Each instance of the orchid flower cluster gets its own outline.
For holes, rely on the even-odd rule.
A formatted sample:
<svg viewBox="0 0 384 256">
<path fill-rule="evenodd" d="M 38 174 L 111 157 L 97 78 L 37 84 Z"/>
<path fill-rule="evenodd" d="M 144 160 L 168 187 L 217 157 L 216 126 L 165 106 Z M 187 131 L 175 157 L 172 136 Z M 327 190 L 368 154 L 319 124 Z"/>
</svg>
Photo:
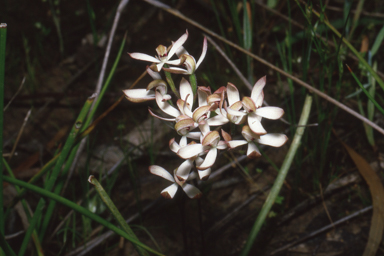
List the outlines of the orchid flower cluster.
<svg viewBox="0 0 384 256">
<path fill-rule="evenodd" d="M 147 89 L 128 89 L 123 91 L 127 99 L 133 102 L 141 102 L 155 99 L 160 110 L 167 116 L 159 116 L 149 107 L 150 114 L 157 118 L 174 123 L 174 127 L 180 139 L 170 139 L 169 146 L 171 150 L 184 160 L 173 172 L 173 175 L 162 167 L 155 165 L 148 167 L 151 173 L 169 180 L 172 184 L 162 191 L 161 195 L 166 198 L 173 198 L 180 186 L 189 198 L 200 198 L 202 194 L 199 189 L 188 182 L 194 179 L 207 180 L 218 155 L 218 151 L 233 149 L 243 145 L 247 145 L 247 157 L 256 158 L 261 156 L 257 143 L 280 148 L 288 139 L 284 134 L 274 133 L 267 133 L 260 121 L 264 118 L 275 120 L 281 118 L 284 113 L 282 108 L 269 106 L 262 107 L 264 96 L 263 89 L 266 83 L 266 76 L 260 78 L 255 84 L 249 97 L 245 96 L 241 100 L 239 92 L 235 85 L 230 83 L 213 92 L 209 87 L 197 86 L 195 76 L 195 72 L 205 57 L 207 50 L 207 41 L 204 37 L 202 54 L 197 62 L 194 57 L 187 52 L 183 46 L 188 37 L 188 31 L 168 47 L 160 45 L 156 48 L 157 56 L 153 57 L 142 53 L 128 53 L 132 58 L 154 63 L 147 68 L 147 72 L 154 80 L 148 84 Z M 171 85 L 174 94 L 178 96 L 176 104 L 172 103 L 172 96 L 168 94 L 167 82 L 161 78 L 160 70 L 169 73 L 181 74 L 190 76 L 190 82 L 183 78 L 181 79 L 178 93 Z M 243 140 L 233 140 L 230 134 L 223 130 L 213 127 L 221 127 L 229 122 L 242 127 Z M 176 54 L 178 58 L 171 59 Z"/>
</svg>

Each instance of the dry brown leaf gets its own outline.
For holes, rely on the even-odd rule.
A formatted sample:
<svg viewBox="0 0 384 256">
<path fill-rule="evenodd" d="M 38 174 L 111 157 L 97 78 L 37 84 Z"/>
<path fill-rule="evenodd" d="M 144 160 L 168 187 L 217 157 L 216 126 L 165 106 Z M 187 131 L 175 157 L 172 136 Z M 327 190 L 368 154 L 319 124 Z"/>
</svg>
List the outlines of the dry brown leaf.
<svg viewBox="0 0 384 256">
<path fill-rule="evenodd" d="M 342 142 L 343 145 L 354 162 L 358 169 L 360 173 L 363 177 L 369 186 L 372 198 L 373 210 L 373 215 L 371 220 L 371 224 L 368 241 L 364 252 L 363 256 L 375 256 L 381 242 L 384 226 L 384 189 L 380 178 L 363 157 L 361 156 L 351 148 Z"/>
<path fill-rule="evenodd" d="M 366 53 L 369 49 L 369 39 L 367 35 L 364 35 L 362 39 L 361 44 L 360 52 L 362 53 Z"/>
</svg>

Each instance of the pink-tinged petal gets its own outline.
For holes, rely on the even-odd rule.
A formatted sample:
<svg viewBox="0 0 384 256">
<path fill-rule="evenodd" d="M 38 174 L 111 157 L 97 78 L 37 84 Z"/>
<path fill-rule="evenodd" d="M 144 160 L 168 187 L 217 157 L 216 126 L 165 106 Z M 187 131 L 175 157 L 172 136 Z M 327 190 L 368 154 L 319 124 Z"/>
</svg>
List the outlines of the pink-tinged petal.
<svg viewBox="0 0 384 256">
<path fill-rule="evenodd" d="M 168 199 L 172 199 L 175 195 L 178 189 L 178 184 L 174 183 L 173 184 L 169 186 L 162 191 L 161 190 L 161 194 L 164 198 Z"/>
<path fill-rule="evenodd" d="M 205 106 L 203 106 L 196 109 L 195 110 L 193 113 L 192 117 L 194 120 L 194 121 L 198 123 L 203 120 L 207 119 L 208 115 L 208 112 L 211 111 L 211 106 L 207 105 Z"/>
<path fill-rule="evenodd" d="M 166 118 L 156 115 L 149 107 L 148 109 L 149 113 L 154 117 L 165 121 L 169 121 L 171 122 L 175 121 L 175 118 Z"/>
<path fill-rule="evenodd" d="M 259 150 L 255 144 L 256 143 L 250 142 L 248 143 L 247 156 L 247 157 L 252 159 L 257 158 L 261 156 L 261 154 Z"/>
<path fill-rule="evenodd" d="M 167 114 L 171 116 L 176 117 L 180 115 L 182 114 L 177 110 L 177 109 L 172 106 L 167 102 L 166 101 L 162 101 L 163 97 L 162 96 L 159 92 L 156 91 L 156 100 L 157 104 L 162 111 Z"/>
<path fill-rule="evenodd" d="M 168 58 L 171 58 L 176 52 L 179 48 L 181 46 L 184 44 L 188 37 L 188 31 L 186 31 L 186 33 L 181 36 L 175 43 L 173 43 L 172 47 L 168 54 Z"/>
<path fill-rule="evenodd" d="M 179 135 L 184 136 L 186 135 L 192 130 L 198 126 L 198 124 L 197 124 L 190 118 L 191 119 L 186 119 L 178 121 L 175 125 L 175 129 Z"/>
<path fill-rule="evenodd" d="M 228 141 L 227 143 L 229 147 L 230 148 L 232 149 L 246 144 L 249 143 L 245 140 L 231 140 L 233 141 Z"/>
<path fill-rule="evenodd" d="M 182 186 L 182 188 L 189 198 L 193 199 L 197 199 L 203 196 L 200 190 L 194 186 L 190 184 L 186 183 Z"/>
<path fill-rule="evenodd" d="M 257 139 L 257 142 L 261 144 L 267 145 L 275 147 L 280 147 L 285 144 L 288 139 L 286 135 L 277 133 L 271 133 L 264 135 L 260 136 L 260 139 Z"/>
<path fill-rule="evenodd" d="M 157 72 L 155 72 L 149 67 L 146 69 L 148 74 L 155 80 L 161 80 L 161 75 Z"/>
<path fill-rule="evenodd" d="M 192 109 L 193 105 L 193 91 L 191 86 L 189 82 L 184 78 L 182 78 L 180 83 L 179 92 L 180 90 L 180 95 L 181 99 L 187 102 L 189 106 L 189 109 Z"/>
<path fill-rule="evenodd" d="M 234 104 L 236 102 L 240 101 L 240 97 L 239 92 L 235 85 L 228 83 L 227 86 L 227 94 L 228 102 L 230 106 Z"/>
<path fill-rule="evenodd" d="M 165 81 L 160 79 L 156 79 L 149 83 L 146 89 L 149 90 L 156 88 L 156 90 L 159 90 L 162 95 L 166 94 L 167 90 L 167 85 Z"/>
<path fill-rule="evenodd" d="M 166 170 L 163 167 L 155 165 L 151 165 L 150 167 L 149 165 L 149 171 L 153 174 L 159 176 L 172 182 L 175 182 L 175 180 L 173 176 Z"/>
<path fill-rule="evenodd" d="M 209 126 L 220 126 L 225 124 L 229 122 L 229 120 L 224 116 L 220 114 L 206 120 L 206 122 L 207 122 Z"/>
<path fill-rule="evenodd" d="M 132 58 L 145 61 L 156 63 L 161 63 L 159 62 L 161 61 L 156 58 L 146 54 L 140 53 L 128 53 L 130 56 Z"/>
<path fill-rule="evenodd" d="M 256 134 L 253 132 L 252 131 L 248 125 L 244 125 L 246 126 L 243 126 L 242 131 L 243 132 L 241 132 L 243 136 L 248 142 L 250 141 L 254 141 L 255 139 L 259 139 L 260 136 Z"/>
<path fill-rule="evenodd" d="M 185 69 L 183 69 L 175 67 L 172 67 L 168 68 L 163 68 L 163 70 L 171 73 L 178 74 L 188 75 L 190 73 Z"/>
<path fill-rule="evenodd" d="M 267 133 L 265 129 L 263 127 L 260 121 L 258 116 L 254 113 L 252 113 L 248 115 L 248 124 L 251 130 L 258 135 L 263 135 Z"/>
<path fill-rule="evenodd" d="M 169 142 L 169 146 L 171 150 L 172 151 L 177 154 L 178 151 L 181 147 L 177 142 L 176 143 L 174 138 L 172 138 Z"/>
<path fill-rule="evenodd" d="M 213 147 L 217 146 L 217 145 L 220 140 L 220 136 L 218 132 L 219 131 L 213 131 L 209 132 L 204 136 L 202 141 L 202 145 L 206 146 L 210 146 Z"/>
<path fill-rule="evenodd" d="M 149 91 L 145 89 L 125 89 L 127 90 L 123 90 L 123 92 L 125 95 L 125 96 L 129 101 L 137 103 L 155 99 L 155 92 L 151 90 L 152 91 Z"/>
<path fill-rule="evenodd" d="M 191 170 L 193 166 L 193 161 L 189 159 L 185 161 L 180 165 L 175 174 L 179 180 L 180 181 L 185 181 L 187 180 Z"/>
<path fill-rule="evenodd" d="M 195 167 L 199 170 L 204 170 L 211 167 L 215 162 L 216 161 L 217 153 L 217 149 L 215 148 L 211 148 L 207 154 L 202 164 Z"/>
<path fill-rule="evenodd" d="M 278 107 L 269 106 L 267 107 L 258 108 L 255 113 L 260 116 L 265 118 L 274 120 L 278 119 L 282 117 L 284 113 L 284 111 L 283 109 Z"/>
<path fill-rule="evenodd" d="M 266 83 L 266 76 L 260 78 L 255 84 L 252 90 L 251 95 L 252 100 L 256 103 L 257 100 L 261 94 L 264 87 Z"/>
<path fill-rule="evenodd" d="M 232 139 L 232 138 L 229 133 L 225 132 L 222 128 L 221 130 L 222 136 L 226 142 L 233 140 Z"/>
<path fill-rule="evenodd" d="M 194 140 L 199 140 L 201 135 L 201 132 L 190 132 L 185 136 L 187 137 Z"/>
<path fill-rule="evenodd" d="M 206 151 L 210 147 L 206 147 L 201 144 L 191 144 L 193 145 L 188 145 L 180 149 L 177 154 L 182 158 L 184 159 L 188 159 L 200 154 Z"/>
<path fill-rule="evenodd" d="M 249 97 L 243 97 L 242 102 L 243 108 L 244 106 L 245 111 L 249 113 L 257 111 L 256 110 L 256 106 L 253 100 Z"/>
</svg>

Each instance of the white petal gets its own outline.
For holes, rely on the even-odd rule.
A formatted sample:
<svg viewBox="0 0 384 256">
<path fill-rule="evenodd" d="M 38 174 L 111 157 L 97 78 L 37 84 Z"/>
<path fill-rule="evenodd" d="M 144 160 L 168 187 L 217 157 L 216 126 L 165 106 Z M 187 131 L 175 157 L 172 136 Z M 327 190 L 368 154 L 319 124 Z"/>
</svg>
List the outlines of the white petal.
<svg viewBox="0 0 384 256">
<path fill-rule="evenodd" d="M 179 58 L 182 54 L 185 54 L 190 55 L 183 46 L 180 46 L 178 50 L 177 49 L 176 54 Z"/>
<path fill-rule="evenodd" d="M 194 140 L 199 140 L 201 135 L 201 132 L 190 132 L 185 136 L 187 137 Z"/>
<path fill-rule="evenodd" d="M 176 183 L 173 183 L 173 184 L 169 186 L 162 191 L 161 190 L 161 194 L 164 198 L 171 199 L 175 196 L 176 192 L 177 192 L 178 186 Z"/>
<path fill-rule="evenodd" d="M 232 148 L 236 148 L 236 147 L 244 145 L 248 143 L 246 140 L 231 140 L 233 141 L 229 141 L 227 142 L 229 147 L 232 149 Z"/>
<path fill-rule="evenodd" d="M 164 178 L 172 182 L 175 182 L 174 177 L 166 170 L 162 167 L 156 165 L 152 165 L 150 166 L 149 167 L 149 171 L 153 174 Z"/>
<path fill-rule="evenodd" d="M 162 68 L 164 64 L 164 62 L 160 62 L 160 63 L 156 65 L 156 68 L 157 72 L 161 72 L 160 71 Z"/>
<path fill-rule="evenodd" d="M 161 75 L 157 72 L 153 71 L 149 66 L 147 69 L 147 73 L 155 80 L 161 80 Z"/>
<path fill-rule="evenodd" d="M 180 145 L 179 143 L 180 147 L 184 147 L 187 146 L 187 137 L 186 136 L 182 136 L 180 140 Z"/>
<path fill-rule="evenodd" d="M 220 114 L 218 115 L 217 115 L 213 117 L 206 120 L 206 122 L 207 122 L 209 126 L 220 126 L 225 124 L 229 122 L 229 120 L 225 117 Z"/>
<path fill-rule="evenodd" d="M 180 74 L 188 75 L 190 73 L 185 69 L 183 69 L 175 67 L 172 67 L 168 68 L 163 68 L 163 70 L 171 73 Z"/>
<path fill-rule="evenodd" d="M 226 109 L 227 113 L 233 116 L 243 116 L 247 115 L 247 113 L 243 111 L 239 111 L 231 109 L 232 108 L 227 107 Z"/>
<path fill-rule="evenodd" d="M 191 144 L 193 145 L 188 145 L 184 147 L 183 147 L 178 151 L 178 155 L 182 158 L 184 159 L 188 159 L 195 156 L 200 154 L 204 152 L 205 150 L 209 148 L 210 147 L 205 147 L 201 144 Z"/>
<path fill-rule="evenodd" d="M 262 135 L 267 133 L 266 131 L 261 124 L 261 123 L 258 117 L 255 113 L 252 113 L 248 115 L 248 124 L 251 130 L 255 133 L 259 135 Z"/>
<path fill-rule="evenodd" d="M 159 92 L 156 91 L 156 100 L 157 104 L 162 111 L 169 115 L 174 117 L 178 117 L 181 113 L 175 108 L 168 103 L 169 102 L 163 101 L 162 102 L 163 97 L 162 96 Z"/>
<path fill-rule="evenodd" d="M 166 118 L 156 115 L 149 107 L 148 110 L 152 116 L 165 121 L 171 121 L 169 122 L 175 121 L 175 118 Z"/>
<path fill-rule="evenodd" d="M 141 102 L 155 99 L 155 93 L 153 90 L 139 89 L 127 89 L 122 92 L 125 94 L 126 98 L 132 102 Z"/>
<path fill-rule="evenodd" d="M 264 97 L 264 92 L 262 91 L 260 95 L 254 103 L 255 103 L 256 108 L 258 108 L 262 106 L 263 105 Z"/>
<path fill-rule="evenodd" d="M 181 64 L 181 60 L 180 59 L 176 59 L 174 60 L 169 60 L 164 63 L 166 63 L 170 65 L 180 65 Z"/>
<path fill-rule="evenodd" d="M 236 102 L 240 101 L 240 97 L 239 92 L 235 85 L 228 83 L 227 86 L 227 94 L 228 102 L 230 106 L 234 104 Z"/>
<path fill-rule="evenodd" d="M 211 168 L 209 168 L 205 170 L 199 170 L 198 172 L 200 180 L 206 180 L 208 179 L 210 174 L 211 174 Z"/>
<path fill-rule="evenodd" d="M 257 139 L 257 142 L 261 144 L 267 145 L 275 147 L 280 147 L 285 144 L 288 139 L 286 135 L 277 133 L 271 133 L 264 135 L 260 136 L 260 139 Z"/>
<path fill-rule="evenodd" d="M 169 146 L 171 150 L 172 151 L 177 154 L 178 150 L 181 148 L 177 142 L 176 143 L 174 138 L 170 140 L 169 145 Z"/>
<path fill-rule="evenodd" d="M 179 167 L 176 172 L 176 174 L 177 178 L 181 181 L 183 181 L 187 180 L 191 170 L 193 166 L 193 161 L 189 160 L 184 161 Z"/>
<path fill-rule="evenodd" d="M 194 199 L 200 198 L 202 195 L 201 191 L 197 188 L 194 186 L 187 183 L 185 183 L 182 187 L 185 193 L 186 193 L 189 198 Z"/>
<path fill-rule="evenodd" d="M 252 100 L 256 103 L 257 100 L 261 94 L 264 87 L 266 83 L 266 76 L 260 78 L 255 84 L 252 90 L 251 95 Z"/>
<path fill-rule="evenodd" d="M 199 169 L 197 170 L 202 170 L 206 169 L 210 167 L 215 163 L 217 155 L 217 148 L 211 148 L 207 154 L 203 163 L 195 168 Z"/>
<path fill-rule="evenodd" d="M 132 58 L 145 61 L 156 63 L 158 63 L 161 61 L 157 59 L 156 58 L 146 54 L 140 53 L 128 53 L 130 56 Z"/>
<path fill-rule="evenodd" d="M 247 157 L 252 158 L 256 158 L 260 156 L 261 156 L 261 155 L 256 145 L 254 144 L 256 143 L 251 142 L 249 144 L 248 142 Z"/>
<path fill-rule="evenodd" d="M 193 91 L 191 86 L 189 82 L 184 78 L 183 77 L 180 83 L 180 89 L 179 87 L 180 95 L 180 96 L 182 100 L 187 101 L 188 105 L 189 105 L 189 109 L 192 109 L 193 105 Z"/>
<path fill-rule="evenodd" d="M 196 70 L 204 59 L 206 55 L 207 49 L 207 41 L 206 37 L 204 37 L 203 46 L 202 54 L 201 55 L 196 65 L 195 71 Z"/>
<path fill-rule="evenodd" d="M 179 48 L 181 46 L 184 44 L 188 37 L 188 32 L 187 32 L 181 36 L 175 43 L 173 43 L 172 47 L 168 54 L 168 58 L 171 58 L 176 52 Z"/>
<path fill-rule="evenodd" d="M 265 118 L 274 120 L 278 119 L 282 117 L 284 113 L 284 111 L 282 108 L 270 106 L 271 107 L 264 107 L 256 109 L 256 114 Z"/>
</svg>

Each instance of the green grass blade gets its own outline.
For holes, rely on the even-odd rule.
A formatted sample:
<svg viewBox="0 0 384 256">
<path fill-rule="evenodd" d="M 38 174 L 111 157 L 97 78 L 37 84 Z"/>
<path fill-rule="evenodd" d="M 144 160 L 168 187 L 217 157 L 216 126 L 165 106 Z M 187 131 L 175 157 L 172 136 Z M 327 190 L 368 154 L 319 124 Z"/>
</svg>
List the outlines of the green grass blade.
<svg viewBox="0 0 384 256">
<path fill-rule="evenodd" d="M 372 46 L 371 51 L 372 57 L 376 54 L 383 41 L 384 37 L 384 26 L 383 26 L 377 36 Z"/>
<path fill-rule="evenodd" d="M 3 124 L 4 92 L 4 84 L 5 68 L 6 40 L 7 28 L 7 24 L 1 22 L 0 27 L 0 156 L 4 155 L 3 154 L 3 128 L 4 122 Z M 4 234 L 4 224 L 3 219 L 4 221 L 3 194 L 3 179 L 2 181 L 3 173 L 3 166 L 0 162 L 0 233 Z"/>
<path fill-rule="evenodd" d="M 250 251 L 258 233 L 262 226 L 268 214 L 280 191 L 286 176 L 289 170 L 297 150 L 300 145 L 302 136 L 303 136 L 310 112 L 312 104 L 312 96 L 307 95 L 302 112 L 294 138 L 286 156 L 283 163 L 278 175 L 270 192 L 258 216 L 245 245 L 240 255 L 240 256 L 244 256 L 248 255 Z"/>
<path fill-rule="evenodd" d="M 63 165 L 75 142 L 77 135 L 84 126 L 84 121 L 95 98 L 96 97 L 92 96 L 88 98 L 80 112 L 70 133 L 63 147 L 63 149 L 56 162 L 54 169 L 53 169 L 48 181 L 46 182 L 45 187 L 46 190 L 51 191 L 58 177 Z M 48 224 L 53 213 L 53 209 L 51 207 L 44 217 L 44 222 Z M 46 226 L 43 226 L 41 230 L 39 235 L 40 241 L 43 240 L 44 234 L 45 236 Z"/>
<path fill-rule="evenodd" d="M 327 27 L 332 30 L 337 37 L 341 38 L 343 42 L 353 53 L 359 60 L 361 63 L 375 79 L 383 90 L 384 90 L 384 82 L 380 77 L 372 68 L 367 62 L 364 58 L 353 46 L 350 42 L 343 37 L 342 36 L 332 24 L 326 20 L 324 20 L 324 25 L 325 23 Z M 320 14 L 317 12 L 312 8 L 310 9 L 316 16 L 320 17 Z M 299 4 L 298 1 L 297 4 Z"/>
<path fill-rule="evenodd" d="M 84 216 L 89 218 L 111 230 L 117 234 L 125 238 L 135 244 L 157 255 L 164 255 L 147 246 L 139 241 L 138 241 L 130 236 L 125 232 L 106 220 L 84 208 L 69 200 L 65 198 L 55 194 L 42 188 L 28 183 L 17 179 L 6 176 L 2 177 L 6 182 L 23 187 L 50 199 L 57 201 L 57 202 L 66 206 L 83 215 Z"/>
<path fill-rule="evenodd" d="M 24 255 L 28 245 L 30 239 L 32 235 L 35 230 L 35 226 L 36 226 L 38 220 L 41 216 L 42 211 L 45 205 L 45 200 L 43 199 L 41 199 L 36 207 L 36 210 L 33 217 L 30 222 L 30 224 L 25 235 L 19 251 L 18 256 L 22 256 Z"/>
<path fill-rule="evenodd" d="M 93 175 L 91 175 L 88 180 L 90 183 L 94 185 L 101 198 L 110 210 L 111 212 L 117 220 L 120 225 L 127 234 L 132 237 L 138 240 L 138 239 L 134 233 L 120 213 L 117 208 L 108 195 L 104 189 L 98 181 Z M 148 255 L 148 253 L 140 247 L 136 246 L 135 245 L 137 252 L 141 255 Z"/>
<path fill-rule="evenodd" d="M 383 115 L 384 115 L 384 110 L 376 101 L 371 95 L 365 88 L 361 83 L 354 73 L 348 65 L 346 65 L 351 74 L 362 90 L 370 100 Z"/>
<path fill-rule="evenodd" d="M 5 255 L 10 256 L 16 256 L 15 252 L 12 249 L 5 239 L 5 238 L 2 232 L 0 232 L 0 249 L 2 249 L 5 253 Z"/>
</svg>

